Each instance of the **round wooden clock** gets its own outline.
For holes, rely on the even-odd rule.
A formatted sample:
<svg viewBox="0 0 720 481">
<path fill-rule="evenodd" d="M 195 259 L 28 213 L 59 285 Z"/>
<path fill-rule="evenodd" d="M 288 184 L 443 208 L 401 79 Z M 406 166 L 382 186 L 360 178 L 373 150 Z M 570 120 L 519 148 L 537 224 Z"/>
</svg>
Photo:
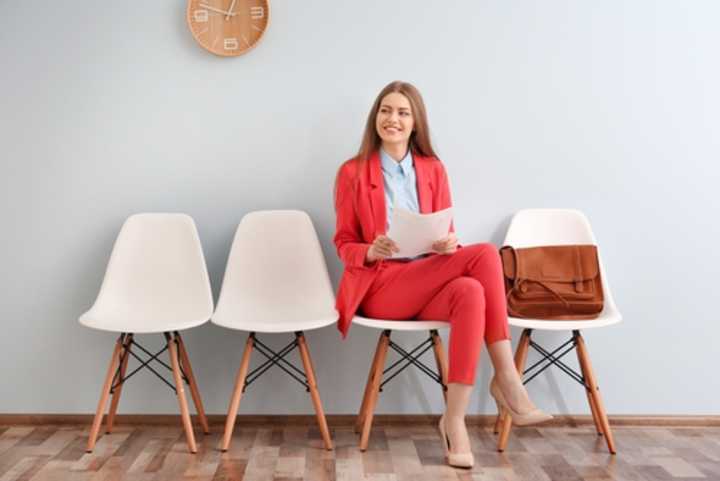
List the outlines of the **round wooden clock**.
<svg viewBox="0 0 720 481">
<path fill-rule="evenodd" d="M 219 56 L 238 56 L 250 50 L 257 44 L 267 28 L 269 19 L 269 7 L 268 0 L 189 0 L 187 7 L 187 21 L 193 36 L 202 47 Z"/>
</svg>

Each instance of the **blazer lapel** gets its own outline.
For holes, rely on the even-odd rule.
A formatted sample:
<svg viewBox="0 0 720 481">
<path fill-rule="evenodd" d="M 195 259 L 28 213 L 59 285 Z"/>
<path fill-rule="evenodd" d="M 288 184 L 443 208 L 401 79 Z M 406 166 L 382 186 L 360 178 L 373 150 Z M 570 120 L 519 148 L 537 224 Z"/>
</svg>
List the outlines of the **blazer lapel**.
<svg viewBox="0 0 720 481">
<path fill-rule="evenodd" d="M 375 236 L 386 233 L 386 211 L 384 187 L 383 177 L 379 155 L 376 150 L 368 160 L 370 192 L 370 204 L 373 215 L 374 229 Z"/>
<path fill-rule="evenodd" d="M 418 199 L 420 213 L 426 214 L 433 213 L 431 176 L 429 170 L 430 166 L 430 162 L 426 157 L 418 156 L 414 157 L 414 161 L 417 185 Z"/>
</svg>

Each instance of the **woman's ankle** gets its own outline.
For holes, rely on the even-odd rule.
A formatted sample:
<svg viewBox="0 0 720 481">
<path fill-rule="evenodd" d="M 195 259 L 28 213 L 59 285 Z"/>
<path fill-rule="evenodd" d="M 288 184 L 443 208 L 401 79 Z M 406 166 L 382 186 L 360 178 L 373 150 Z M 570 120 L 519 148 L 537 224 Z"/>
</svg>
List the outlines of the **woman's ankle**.
<svg viewBox="0 0 720 481">
<path fill-rule="evenodd" d="M 444 414 L 444 418 L 446 423 L 451 423 L 455 424 L 462 423 L 464 426 L 465 420 L 465 416 L 463 415 L 459 415 L 452 413 L 450 413 L 446 411 Z"/>
<path fill-rule="evenodd" d="M 494 373 L 493 380 L 498 383 L 500 383 L 500 387 L 504 387 L 509 385 L 514 382 L 518 379 L 518 375 L 516 370 L 512 369 L 505 369 L 507 370 L 497 371 Z"/>
</svg>

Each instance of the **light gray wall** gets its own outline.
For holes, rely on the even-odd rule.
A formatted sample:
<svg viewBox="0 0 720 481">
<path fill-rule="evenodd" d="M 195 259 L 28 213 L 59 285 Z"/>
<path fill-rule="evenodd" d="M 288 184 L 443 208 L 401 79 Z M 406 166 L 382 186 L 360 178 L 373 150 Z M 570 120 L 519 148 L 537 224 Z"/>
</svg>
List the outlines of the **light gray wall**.
<svg viewBox="0 0 720 481">
<path fill-rule="evenodd" d="M 216 58 L 196 45 L 184 22 L 185 1 L 109 2 L 0 2 L 0 178 L 2 231 L 0 283 L 0 413 L 92 413 L 115 336 L 81 327 L 75 320 L 95 299 L 115 236 L 125 217 L 139 211 L 187 212 L 197 221 L 216 297 L 234 229 L 244 213 L 257 209 L 298 208 L 311 213 L 336 282 L 341 270 L 330 241 L 333 231 L 332 185 L 337 166 L 357 150 L 366 114 L 377 91 L 392 79 L 415 82 L 425 96 L 436 146 L 450 174 L 461 242 L 501 241 L 512 212 L 525 207 L 571 207 L 583 210 L 593 223 L 624 324 L 585 335 L 610 414 L 718 414 L 719 384 L 713 383 L 720 326 L 714 304 L 718 280 L 720 119 L 719 4 L 713 1 L 451 1 L 317 1 L 271 0 L 271 25 L 262 43 L 248 55 L 233 59 Z M 377 333 L 357 326 L 344 343 L 333 327 L 308 334 L 327 413 L 351 413 L 357 409 Z M 243 335 L 208 325 L 187 332 L 186 338 L 208 412 L 224 414 L 244 341 Z M 306 394 L 279 370 L 248 390 L 241 413 L 312 413 Z M 402 375 L 380 396 L 379 413 L 438 413 L 442 405 L 437 387 L 414 374 Z M 555 372 L 532 382 L 530 392 L 540 406 L 553 412 L 587 413 L 586 398 L 580 387 Z M 175 396 L 148 373 L 137 376 L 123 392 L 122 413 L 176 413 Z M 494 413 L 486 388 L 491 373 L 484 353 L 471 412 Z M 550 344 L 564 340 L 558 333 L 539 336 Z M 272 335 L 267 342 L 279 347 L 286 339 Z M 162 344 L 158 337 L 146 340 L 152 347 Z"/>
</svg>

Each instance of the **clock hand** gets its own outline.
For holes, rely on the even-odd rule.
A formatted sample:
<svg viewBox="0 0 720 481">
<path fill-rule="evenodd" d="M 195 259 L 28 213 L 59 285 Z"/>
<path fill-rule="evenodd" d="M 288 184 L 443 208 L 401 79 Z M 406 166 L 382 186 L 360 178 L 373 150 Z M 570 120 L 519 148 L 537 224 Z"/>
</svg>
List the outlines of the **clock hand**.
<svg viewBox="0 0 720 481">
<path fill-rule="evenodd" d="M 226 11 L 201 3 L 199 5 L 204 8 L 211 11 L 218 13 L 224 14 L 228 16 L 234 16 L 238 14 L 236 13 L 226 12 Z"/>
<path fill-rule="evenodd" d="M 236 0 L 232 0 L 231 4 L 227 12 L 226 18 L 226 21 L 229 20 L 230 16 L 236 14 L 232 13 L 232 12 L 236 2 Z"/>
</svg>

